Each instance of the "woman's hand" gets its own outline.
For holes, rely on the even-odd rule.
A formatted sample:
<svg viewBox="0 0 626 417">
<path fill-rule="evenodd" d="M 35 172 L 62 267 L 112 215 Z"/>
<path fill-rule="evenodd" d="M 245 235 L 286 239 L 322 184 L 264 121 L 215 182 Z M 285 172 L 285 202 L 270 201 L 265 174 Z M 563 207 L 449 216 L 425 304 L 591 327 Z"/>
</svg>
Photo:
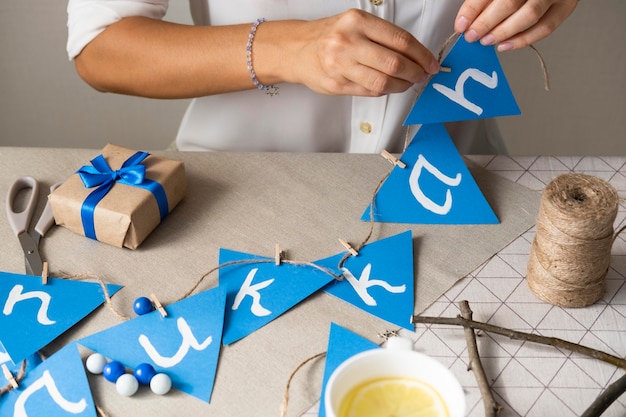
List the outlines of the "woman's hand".
<svg viewBox="0 0 626 417">
<path fill-rule="evenodd" d="M 414 84 L 425 80 L 429 75 L 439 71 L 439 65 L 433 54 L 408 32 L 367 12 L 353 9 L 339 15 L 298 25 L 293 38 L 296 42 L 289 49 L 285 55 L 290 67 L 289 81 L 302 83 L 318 93 L 338 95 L 376 96 L 404 91 Z"/>
<path fill-rule="evenodd" d="M 573 11 L 578 4 L 578 0 L 465 0 L 459 11 L 455 23 L 455 31 L 465 34 L 466 40 L 470 42 L 480 41 L 484 45 L 498 45 L 498 51 L 504 51 L 522 48 L 544 38 L 553 32 Z"/>
</svg>

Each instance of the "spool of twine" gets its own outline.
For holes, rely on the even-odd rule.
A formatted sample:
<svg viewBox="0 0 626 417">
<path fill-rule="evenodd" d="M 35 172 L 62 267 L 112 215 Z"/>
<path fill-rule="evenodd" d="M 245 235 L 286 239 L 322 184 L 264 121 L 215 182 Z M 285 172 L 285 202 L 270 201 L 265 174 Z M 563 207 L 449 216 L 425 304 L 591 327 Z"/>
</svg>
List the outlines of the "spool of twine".
<svg viewBox="0 0 626 417">
<path fill-rule="evenodd" d="M 527 282 L 532 292 L 543 301 L 562 307 L 583 307 L 593 304 L 603 297 L 605 290 L 605 278 L 609 269 L 611 250 L 614 234 L 613 225 L 618 211 L 619 197 L 614 187 L 600 178 L 582 174 L 563 174 L 551 181 L 543 192 L 537 220 L 537 232 L 532 244 L 528 263 Z"/>
</svg>

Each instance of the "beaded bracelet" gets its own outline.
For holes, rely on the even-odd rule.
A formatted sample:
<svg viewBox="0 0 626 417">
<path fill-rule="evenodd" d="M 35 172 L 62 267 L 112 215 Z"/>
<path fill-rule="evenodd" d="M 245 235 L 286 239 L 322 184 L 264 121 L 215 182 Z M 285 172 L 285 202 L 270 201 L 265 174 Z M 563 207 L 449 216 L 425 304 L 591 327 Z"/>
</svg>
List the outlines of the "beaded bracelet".
<svg viewBox="0 0 626 417">
<path fill-rule="evenodd" d="M 260 90 L 265 91 L 267 95 L 272 96 L 279 94 L 279 87 L 272 85 L 264 85 L 258 81 L 255 73 L 253 68 L 252 57 L 252 46 L 253 42 L 258 26 L 267 20 L 264 18 L 259 18 L 254 22 L 252 26 L 249 34 L 246 48 L 247 66 L 251 79 L 255 86 Z"/>
</svg>

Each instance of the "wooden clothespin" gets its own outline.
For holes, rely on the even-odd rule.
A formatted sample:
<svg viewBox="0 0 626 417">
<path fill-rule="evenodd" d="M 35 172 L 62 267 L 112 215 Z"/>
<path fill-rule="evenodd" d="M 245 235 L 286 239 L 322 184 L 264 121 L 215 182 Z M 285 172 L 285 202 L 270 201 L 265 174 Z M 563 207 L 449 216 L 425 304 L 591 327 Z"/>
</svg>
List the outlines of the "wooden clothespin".
<svg viewBox="0 0 626 417">
<path fill-rule="evenodd" d="M 47 285 L 48 281 L 48 277 L 49 271 L 48 262 L 44 261 L 43 263 L 42 276 L 42 285 Z"/>
<path fill-rule="evenodd" d="M 3 363 L 1 367 L 4 375 L 14 390 L 18 388 L 18 384 L 16 380 L 11 372 L 5 363 Z"/>
<path fill-rule="evenodd" d="M 448 73 L 452 71 L 452 69 L 448 67 L 446 67 L 440 66 L 440 71 L 442 72 L 446 72 Z"/>
<path fill-rule="evenodd" d="M 277 244 L 275 246 L 275 262 L 276 266 L 280 266 L 281 264 L 281 263 L 283 252 L 280 248 L 280 246 L 281 245 Z"/>
<path fill-rule="evenodd" d="M 167 317 L 167 313 L 165 309 L 155 295 L 156 294 L 152 294 L 151 293 L 150 298 L 155 307 L 163 317 Z"/>
<path fill-rule="evenodd" d="M 407 165 L 384 149 L 381 153 L 381 155 L 391 163 L 403 169 L 407 167 L 405 166 Z"/>
<path fill-rule="evenodd" d="M 339 242 L 354 256 L 356 256 L 358 255 L 358 251 L 351 246 L 348 242 L 343 239 L 339 238 Z"/>
</svg>

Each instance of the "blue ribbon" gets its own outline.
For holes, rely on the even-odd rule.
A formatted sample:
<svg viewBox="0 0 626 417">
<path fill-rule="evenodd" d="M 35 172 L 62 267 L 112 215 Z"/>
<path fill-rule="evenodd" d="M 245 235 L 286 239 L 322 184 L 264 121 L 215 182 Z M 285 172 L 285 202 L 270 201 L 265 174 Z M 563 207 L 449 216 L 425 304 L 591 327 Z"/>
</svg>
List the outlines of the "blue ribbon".
<svg viewBox="0 0 626 417">
<path fill-rule="evenodd" d="M 103 156 L 99 155 L 90 161 L 92 165 L 86 165 L 80 168 L 77 172 L 86 188 L 98 187 L 88 195 L 81 207 L 81 218 L 85 236 L 96 240 L 94 220 L 95 207 L 111 189 L 115 183 L 128 185 L 146 189 L 153 194 L 158 204 L 161 220 L 169 213 L 167 197 L 162 185 L 156 181 L 145 178 L 146 167 L 141 163 L 150 154 L 146 152 L 137 152 L 124 162 L 119 170 L 112 170 Z"/>
</svg>

